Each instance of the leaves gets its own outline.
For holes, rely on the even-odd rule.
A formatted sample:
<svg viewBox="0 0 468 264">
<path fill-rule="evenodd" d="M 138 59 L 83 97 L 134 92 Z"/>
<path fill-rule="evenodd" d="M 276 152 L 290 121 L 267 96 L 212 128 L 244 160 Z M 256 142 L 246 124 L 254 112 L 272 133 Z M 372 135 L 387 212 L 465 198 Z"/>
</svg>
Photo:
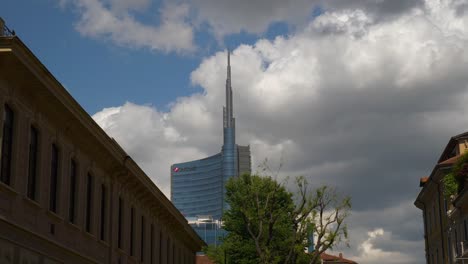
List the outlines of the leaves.
<svg viewBox="0 0 468 264">
<path fill-rule="evenodd" d="M 351 205 L 350 197 L 342 197 L 332 188 L 324 186 L 312 192 L 305 177 L 297 177 L 295 180 L 297 192 L 291 194 L 286 188 L 271 177 L 245 174 L 237 178 L 231 178 L 226 185 L 226 199 L 230 207 L 223 215 L 224 229 L 229 233 L 223 240 L 222 245 L 217 248 L 209 247 L 205 252 L 217 263 L 279 263 L 318 263 L 320 254 L 343 241 L 347 242 L 347 227 L 344 220 L 349 216 Z M 315 251 L 308 254 L 303 250 L 308 247 L 311 234 L 316 238 Z"/>
<path fill-rule="evenodd" d="M 442 179 L 443 185 L 444 183 L 444 188 L 443 193 L 446 198 L 450 198 L 450 196 L 455 195 L 457 194 L 458 190 L 458 182 L 455 177 L 453 173 L 449 173 Z"/>
</svg>

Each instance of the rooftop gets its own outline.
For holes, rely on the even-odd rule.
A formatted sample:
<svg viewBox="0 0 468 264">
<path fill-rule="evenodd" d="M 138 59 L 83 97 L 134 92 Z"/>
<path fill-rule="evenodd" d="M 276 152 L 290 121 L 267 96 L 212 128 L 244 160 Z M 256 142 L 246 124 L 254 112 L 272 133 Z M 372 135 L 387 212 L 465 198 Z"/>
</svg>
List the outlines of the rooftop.
<svg viewBox="0 0 468 264">
<path fill-rule="evenodd" d="M 3 19 L 0 16 L 0 37 L 7 37 L 14 36 L 16 35 L 14 30 L 9 29 L 6 25 Z"/>
<path fill-rule="evenodd" d="M 343 257 L 341 253 L 337 256 L 331 255 L 326 253 L 322 253 L 321 256 L 323 263 L 342 263 L 357 264 L 357 262 L 344 258 Z"/>
</svg>

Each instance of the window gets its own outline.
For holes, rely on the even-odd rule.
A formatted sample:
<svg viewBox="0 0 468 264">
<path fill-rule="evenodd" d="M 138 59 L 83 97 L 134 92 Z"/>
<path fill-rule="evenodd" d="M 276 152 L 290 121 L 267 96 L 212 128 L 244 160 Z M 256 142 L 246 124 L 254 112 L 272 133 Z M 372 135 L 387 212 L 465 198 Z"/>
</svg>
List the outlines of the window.
<svg viewBox="0 0 468 264">
<path fill-rule="evenodd" d="M 167 240 L 166 249 L 166 263 L 170 263 L 170 253 L 171 245 L 170 247 L 171 243 L 170 245 L 171 242 L 168 236 Z"/>
<path fill-rule="evenodd" d="M 162 249 L 163 235 L 161 231 L 159 233 L 159 246 L 158 253 L 159 259 L 159 263 L 162 263 Z"/>
<path fill-rule="evenodd" d="M 447 248 L 448 248 L 449 260 L 452 260 L 453 251 L 451 239 L 450 235 L 449 234 L 447 245 L 448 243 Z"/>
<path fill-rule="evenodd" d="M 77 167 L 76 162 L 72 159 L 70 163 L 70 184 L 69 211 L 69 221 L 72 223 L 76 223 L 75 215 L 76 197 Z"/>
<path fill-rule="evenodd" d="M 10 186 L 11 170 L 12 151 L 13 135 L 14 113 L 12 109 L 6 104 L 4 108 L 3 121 L 3 134 L 1 150 L 1 162 L 0 177 L 0 181 Z"/>
<path fill-rule="evenodd" d="M 176 250 L 175 245 L 173 242 L 172 249 L 172 262 L 177 262 L 175 261 L 176 255 Z"/>
<path fill-rule="evenodd" d="M 104 184 L 102 184 L 101 187 L 101 202 L 100 225 L 100 238 L 101 240 L 105 240 L 105 231 L 106 211 L 107 211 L 106 204 L 106 200 L 107 190 Z"/>
<path fill-rule="evenodd" d="M 87 187 L 86 206 L 86 215 L 85 228 L 88 233 L 92 232 L 91 231 L 92 207 L 93 193 L 93 176 L 90 174 L 88 174 L 87 177 Z"/>
<path fill-rule="evenodd" d="M 428 226 L 427 224 L 428 233 L 432 233 L 430 231 L 432 230 L 431 215 L 430 211 L 429 213 L 428 211 L 427 218 Z"/>
<path fill-rule="evenodd" d="M 122 248 L 122 230 L 123 212 L 123 201 L 121 197 L 119 197 L 118 212 L 118 246 L 121 250 Z"/>
<path fill-rule="evenodd" d="M 134 209 L 132 206 L 131 211 L 130 228 L 130 255 L 133 256 L 134 256 L 134 218 L 135 216 Z"/>
<path fill-rule="evenodd" d="M 144 262 L 144 255 L 145 249 L 144 251 L 145 245 L 145 236 L 144 238 L 145 232 L 145 219 L 143 215 L 141 218 L 141 229 L 140 240 L 141 238 L 140 245 L 140 261 L 143 262 Z"/>
<path fill-rule="evenodd" d="M 467 219 L 464 219 L 463 224 L 464 222 L 464 241 L 468 241 L 468 232 L 467 227 L 468 229 L 467 223 Z"/>
<path fill-rule="evenodd" d="M 457 230 L 455 229 L 454 233 L 455 239 L 455 249 L 456 257 L 460 256 L 459 255 L 458 240 Z"/>
<path fill-rule="evenodd" d="M 49 210 L 56 213 L 57 211 L 57 203 L 58 185 L 57 187 L 58 182 L 58 178 L 59 156 L 59 152 L 57 146 L 54 144 L 52 144 L 51 159 L 50 183 L 50 189 L 49 206 Z"/>
<path fill-rule="evenodd" d="M 36 128 L 32 126 L 31 125 L 30 131 L 29 154 L 28 176 L 27 189 L 27 197 L 33 200 L 36 200 L 36 195 L 37 169 L 38 147 L 38 132 Z"/>
<path fill-rule="evenodd" d="M 153 263 L 154 255 L 153 253 L 154 249 L 154 226 L 152 223 L 150 226 L 150 263 Z"/>
</svg>

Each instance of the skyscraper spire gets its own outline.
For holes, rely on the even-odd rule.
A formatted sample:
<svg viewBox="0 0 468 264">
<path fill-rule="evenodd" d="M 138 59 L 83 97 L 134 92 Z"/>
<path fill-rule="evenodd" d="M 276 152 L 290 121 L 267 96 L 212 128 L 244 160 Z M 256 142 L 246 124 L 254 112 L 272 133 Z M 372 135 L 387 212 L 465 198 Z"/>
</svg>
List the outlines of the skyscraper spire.
<svg viewBox="0 0 468 264">
<path fill-rule="evenodd" d="M 227 128 L 234 127 L 233 108 L 232 96 L 231 77 L 230 55 L 230 51 L 228 48 L 227 57 L 227 69 L 226 90 L 226 105 L 224 111 L 224 127 Z"/>
<path fill-rule="evenodd" d="M 227 53 L 227 77 L 229 80 L 231 75 L 230 60 L 230 51 L 228 48 Z"/>
</svg>

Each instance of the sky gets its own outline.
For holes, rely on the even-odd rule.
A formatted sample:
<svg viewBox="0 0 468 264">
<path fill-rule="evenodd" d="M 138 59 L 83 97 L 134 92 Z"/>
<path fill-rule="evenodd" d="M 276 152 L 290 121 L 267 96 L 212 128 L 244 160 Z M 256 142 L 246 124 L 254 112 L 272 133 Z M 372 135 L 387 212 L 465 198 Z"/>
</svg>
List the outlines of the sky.
<svg viewBox="0 0 468 264">
<path fill-rule="evenodd" d="M 103 129 L 118 141 L 166 195 L 170 195 L 169 168 L 171 164 L 205 157 L 219 152 L 222 144 L 222 110 L 226 72 L 226 49 L 231 49 L 232 80 L 238 144 L 251 146 L 254 173 L 266 158 L 272 168 L 282 163 L 280 177 L 304 175 L 314 187 L 327 184 L 352 197 L 353 208 L 349 219 L 350 247 L 340 246 L 334 250 L 360 263 L 425 263 L 422 213 L 413 204 L 419 192 L 419 178 L 429 174 L 450 137 L 468 130 L 467 110 L 468 89 L 468 2 L 459 0 L 234 0 L 43 0 L 10 0 L 0 6 L 0 15 Z"/>
</svg>

